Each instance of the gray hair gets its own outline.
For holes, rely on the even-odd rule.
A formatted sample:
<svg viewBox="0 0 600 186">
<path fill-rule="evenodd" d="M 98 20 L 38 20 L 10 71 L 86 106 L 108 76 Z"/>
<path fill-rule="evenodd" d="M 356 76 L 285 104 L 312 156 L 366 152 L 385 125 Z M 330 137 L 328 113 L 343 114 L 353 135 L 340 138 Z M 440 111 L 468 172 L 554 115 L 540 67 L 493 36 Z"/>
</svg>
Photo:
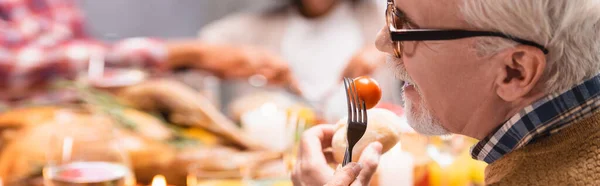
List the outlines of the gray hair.
<svg viewBox="0 0 600 186">
<path fill-rule="evenodd" d="M 550 93 L 557 93 L 565 91 L 582 81 L 590 78 L 600 72 L 600 0 L 465 0 L 461 10 L 467 23 L 479 30 L 497 31 L 520 38 L 530 40 L 543 45 L 550 51 L 547 56 L 547 65 L 543 79 L 545 83 L 545 92 Z M 477 47 L 482 54 L 489 55 L 510 47 L 515 47 L 517 43 L 505 39 L 491 38 L 482 38 Z"/>
</svg>

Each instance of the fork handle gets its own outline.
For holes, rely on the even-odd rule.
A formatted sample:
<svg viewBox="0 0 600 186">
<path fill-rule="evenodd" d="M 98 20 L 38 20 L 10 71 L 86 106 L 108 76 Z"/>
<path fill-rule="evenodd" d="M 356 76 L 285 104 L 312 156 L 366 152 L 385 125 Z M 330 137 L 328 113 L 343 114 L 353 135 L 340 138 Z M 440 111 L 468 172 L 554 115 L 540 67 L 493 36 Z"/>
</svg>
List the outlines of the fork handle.
<svg viewBox="0 0 600 186">
<path fill-rule="evenodd" d="M 344 157 L 342 164 L 342 168 L 343 167 L 352 161 L 352 154 L 351 152 L 353 148 L 354 147 L 348 146 L 346 149 Z"/>
</svg>

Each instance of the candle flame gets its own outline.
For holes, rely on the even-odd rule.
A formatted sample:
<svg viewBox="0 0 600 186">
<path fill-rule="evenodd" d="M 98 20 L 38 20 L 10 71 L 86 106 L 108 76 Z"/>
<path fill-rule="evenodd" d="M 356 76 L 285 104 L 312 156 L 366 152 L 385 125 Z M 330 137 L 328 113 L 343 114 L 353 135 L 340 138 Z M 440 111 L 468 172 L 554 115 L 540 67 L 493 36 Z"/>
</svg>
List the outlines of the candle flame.
<svg viewBox="0 0 600 186">
<path fill-rule="evenodd" d="M 154 176 L 154 177 L 152 181 L 151 186 L 167 186 L 166 179 L 163 175 L 158 175 Z"/>
<path fill-rule="evenodd" d="M 195 176 L 191 175 L 187 175 L 187 180 L 186 178 L 187 186 L 196 186 L 197 184 L 197 180 Z"/>
</svg>

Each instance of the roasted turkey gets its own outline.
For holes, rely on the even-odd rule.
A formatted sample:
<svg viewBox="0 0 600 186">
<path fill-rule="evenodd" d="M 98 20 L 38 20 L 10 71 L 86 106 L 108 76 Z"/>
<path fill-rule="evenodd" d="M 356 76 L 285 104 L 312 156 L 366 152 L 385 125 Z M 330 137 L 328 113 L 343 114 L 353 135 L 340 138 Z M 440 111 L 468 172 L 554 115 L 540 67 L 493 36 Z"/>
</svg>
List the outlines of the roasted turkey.
<svg viewBox="0 0 600 186">
<path fill-rule="evenodd" d="M 224 116 L 203 97 L 192 89 L 175 81 L 165 80 L 155 80 L 117 90 L 113 93 L 125 107 L 112 109 L 110 113 L 118 113 L 120 120 L 109 114 L 93 114 L 89 105 L 84 104 L 64 106 L 43 106 L 14 109 L 0 114 L 0 176 L 6 185 L 31 185 L 40 184 L 42 169 L 46 162 L 47 153 L 50 152 L 48 142 L 53 138 L 63 135 L 77 136 L 94 135 L 110 135 L 94 130 L 94 126 L 109 125 L 114 127 L 114 135 L 129 155 L 132 168 L 139 183 L 148 184 L 154 175 L 161 174 L 166 175 L 169 184 L 185 185 L 185 179 L 190 165 L 203 170 L 217 170 L 239 172 L 240 167 L 251 162 L 267 161 L 281 157 L 281 153 L 267 150 L 261 145 L 246 137 L 237 125 Z M 199 129 L 220 140 L 217 144 L 205 143 L 200 139 L 183 135 L 181 130 Z M 197 143 L 178 144 L 177 141 L 184 137 Z M 64 113 L 78 122 L 64 122 Z M 132 123 L 134 127 L 121 125 L 123 117 L 127 122 Z M 99 152 L 96 156 L 103 156 Z"/>
</svg>

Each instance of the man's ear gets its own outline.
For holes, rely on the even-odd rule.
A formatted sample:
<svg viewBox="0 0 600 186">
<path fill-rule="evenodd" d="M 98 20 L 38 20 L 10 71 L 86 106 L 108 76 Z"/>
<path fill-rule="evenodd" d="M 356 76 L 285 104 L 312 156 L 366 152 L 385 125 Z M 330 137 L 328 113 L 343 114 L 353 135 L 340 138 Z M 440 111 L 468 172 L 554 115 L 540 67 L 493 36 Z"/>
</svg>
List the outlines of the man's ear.
<svg viewBox="0 0 600 186">
<path fill-rule="evenodd" d="M 505 57 L 500 64 L 496 66 L 497 70 L 497 80 L 496 78 L 497 93 L 499 97 L 508 102 L 513 101 L 525 96 L 533 90 L 539 82 L 544 72 L 546 65 L 546 58 L 544 53 L 537 48 L 530 46 L 520 45 L 512 49 L 505 51 Z"/>
</svg>

